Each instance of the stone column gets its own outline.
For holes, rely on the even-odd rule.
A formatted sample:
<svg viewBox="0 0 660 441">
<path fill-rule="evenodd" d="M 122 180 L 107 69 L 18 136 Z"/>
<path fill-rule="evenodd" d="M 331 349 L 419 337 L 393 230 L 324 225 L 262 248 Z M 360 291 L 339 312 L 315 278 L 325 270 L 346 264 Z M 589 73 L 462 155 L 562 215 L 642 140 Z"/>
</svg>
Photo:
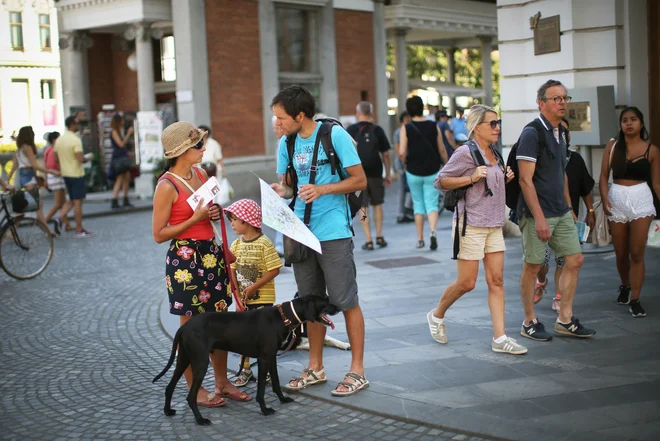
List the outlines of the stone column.
<svg viewBox="0 0 660 441">
<path fill-rule="evenodd" d="M 485 94 L 484 99 L 484 104 L 488 106 L 493 106 L 493 91 L 492 68 L 492 61 L 491 57 L 492 47 L 492 37 L 488 36 L 489 37 L 480 37 L 481 43 L 482 65 L 482 78 L 483 90 Z"/>
<path fill-rule="evenodd" d="M 387 43 L 384 19 L 384 4 L 383 0 L 374 0 L 374 10 L 372 16 L 372 22 L 374 45 L 375 94 L 375 114 L 377 119 L 377 123 L 381 126 L 388 137 L 391 137 L 390 121 L 387 104 L 388 96 L 388 79 L 386 73 L 386 63 Z"/>
<path fill-rule="evenodd" d="M 176 59 L 177 116 L 179 120 L 190 122 L 196 125 L 206 125 L 211 126 L 210 94 L 209 83 L 206 22 L 204 0 L 172 0 L 172 14 Z"/>
<path fill-rule="evenodd" d="M 275 16 L 275 8 L 273 0 L 259 0 L 258 8 L 259 20 L 260 45 L 261 67 L 263 127 L 265 143 L 266 143 L 264 154 L 275 156 L 277 149 L 277 139 L 274 134 L 272 126 L 272 112 L 270 106 L 271 102 L 274 97 L 280 90 L 277 40 Z"/>
<path fill-rule="evenodd" d="M 455 84 L 456 77 L 455 70 L 455 59 L 454 57 L 456 49 L 452 47 L 445 49 L 445 52 L 448 60 L 447 67 L 447 80 L 451 85 Z M 451 119 L 456 115 L 456 102 L 454 94 L 449 94 L 449 101 L 448 114 Z"/>
<path fill-rule="evenodd" d="M 67 41 L 60 48 L 61 69 L 64 113 L 65 117 L 70 116 L 72 107 L 84 107 L 87 113 L 87 118 L 91 119 L 93 115 L 89 115 L 89 88 L 87 62 L 87 50 L 92 41 L 85 32 L 79 31 L 68 34 L 60 34 L 60 41 Z"/>
<path fill-rule="evenodd" d="M 406 109 L 405 104 L 409 90 L 407 71 L 406 34 L 407 36 L 408 29 L 402 28 L 395 29 L 395 58 L 396 88 L 398 104 L 398 111 L 400 113 Z"/>
<path fill-rule="evenodd" d="M 321 8 L 320 21 L 319 60 L 319 64 L 323 73 L 323 81 L 321 87 L 321 112 L 332 117 L 339 117 L 339 106 L 336 51 L 335 36 L 334 13 L 333 1 L 329 1 Z"/>
<path fill-rule="evenodd" d="M 147 23 L 136 23 L 136 38 L 135 42 L 136 48 L 138 87 L 138 99 L 139 111 L 151 111 L 156 110 L 154 73 L 153 66 L 153 54 L 150 25 Z"/>
</svg>

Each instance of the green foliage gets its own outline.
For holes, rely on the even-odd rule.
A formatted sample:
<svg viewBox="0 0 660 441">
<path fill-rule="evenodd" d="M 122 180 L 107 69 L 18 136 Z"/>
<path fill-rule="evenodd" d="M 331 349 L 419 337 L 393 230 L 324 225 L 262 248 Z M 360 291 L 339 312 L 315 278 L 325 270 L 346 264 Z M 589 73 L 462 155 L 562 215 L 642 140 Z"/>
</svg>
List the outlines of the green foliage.
<svg viewBox="0 0 660 441">
<path fill-rule="evenodd" d="M 447 56 L 444 50 L 430 46 L 408 45 L 406 49 L 408 61 L 407 71 L 409 78 L 420 78 L 424 76 L 435 81 L 448 81 L 447 72 Z M 475 49 L 462 49 L 454 52 L 456 84 L 461 86 L 480 89 L 482 87 L 481 56 L 480 51 Z M 493 76 L 493 102 L 495 108 L 499 110 L 500 97 L 499 76 L 499 52 L 495 51 L 491 53 Z M 393 44 L 387 43 L 387 68 L 392 79 L 395 75 L 395 53 Z M 472 98 L 472 103 L 480 103 L 482 98 Z"/>
</svg>

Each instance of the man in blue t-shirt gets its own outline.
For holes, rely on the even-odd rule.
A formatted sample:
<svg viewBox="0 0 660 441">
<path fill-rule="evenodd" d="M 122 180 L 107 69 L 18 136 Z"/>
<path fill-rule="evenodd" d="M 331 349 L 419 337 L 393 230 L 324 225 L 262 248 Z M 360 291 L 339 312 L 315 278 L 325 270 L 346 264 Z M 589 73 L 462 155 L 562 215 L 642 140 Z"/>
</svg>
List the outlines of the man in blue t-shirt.
<svg viewBox="0 0 660 441">
<path fill-rule="evenodd" d="M 466 120 L 464 117 L 464 109 L 460 107 L 457 107 L 456 111 L 459 116 L 452 118 L 450 123 L 456 145 L 463 145 L 468 139 L 468 133 Z"/>
<path fill-rule="evenodd" d="M 439 110 L 435 115 L 436 119 L 436 123 L 442 135 L 443 142 L 447 152 L 447 156 L 449 159 L 457 147 L 457 146 L 454 140 L 454 135 L 450 126 L 448 122 L 448 113 L 444 110 Z"/>
<path fill-rule="evenodd" d="M 286 141 L 288 137 L 295 137 L 293 167 L 297 176 L 298 190 L 295 200 L 294 212 L 302 221 L 304 217 L 305 205 L 313 202 L 309 226 L 311 231 L 321 243 L 322 255 L 312 251 L 306 260 L 293 264 L 294 275 L 300 296 L 314 295 L 323 296 L 328 295 L 330 302 L 344 313 L 352 354 L 352 360 L 349 372 L 333 391 L 333 395 L 341 396 L 352 395 L 368 385 L 364 372 L 364 320 L 358 298 L 351 226 L 352 222 L 346 194 L 366 189 L 367 179 L 352 138 L 345 130 L 338 126 L 333 126 L 331 134 L 332 143 L 346 179 L 341 180 L 338 173 L 333 174 L 323 147 L 318 146 L 317 170 L 314 184 L 309 184 L 310 172 L 316 138 L 322 124 L 313 120 L 316 106 L 314 98 L 308 90 L 300 86 L 290 86 L 281 91 L 272 101 L 271 106 L 276 120 L 275 124 L 284 135 L 280 141 L 278 150 L 277 173 L 283 176 L 282 182 L 270 185 L 282 198 L 293 198 L 295 193 L 287 169 L 289 158 Z M 326 382 L 323 364 L 323 344 L 326 330 L 324 326 L 310 321 L 307 325 L 310 348 L 310 358 L 308 366 L 300 375 L 289 382 L 286 388 L 290 390 L 299 390 L 311 385 Z"/>
</svg>

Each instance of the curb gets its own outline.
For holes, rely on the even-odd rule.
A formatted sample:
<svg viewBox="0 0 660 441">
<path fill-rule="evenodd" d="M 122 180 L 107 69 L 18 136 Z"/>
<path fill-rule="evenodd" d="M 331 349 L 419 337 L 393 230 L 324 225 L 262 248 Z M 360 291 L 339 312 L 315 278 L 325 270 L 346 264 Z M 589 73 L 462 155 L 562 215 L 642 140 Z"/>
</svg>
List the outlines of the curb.
<svg viewBox="0 0 660 441">
<path fill-rule="evenodd" d="M 83 214 L 83 219 L 86 219 L 102 217 L 134 213 L 138 212 L 149 211 L 153 210 L 153 205 L 147 205 L 145 206 L 140 206 L 128 209 L 120 209 L 99 211 Z"/>
</svg>

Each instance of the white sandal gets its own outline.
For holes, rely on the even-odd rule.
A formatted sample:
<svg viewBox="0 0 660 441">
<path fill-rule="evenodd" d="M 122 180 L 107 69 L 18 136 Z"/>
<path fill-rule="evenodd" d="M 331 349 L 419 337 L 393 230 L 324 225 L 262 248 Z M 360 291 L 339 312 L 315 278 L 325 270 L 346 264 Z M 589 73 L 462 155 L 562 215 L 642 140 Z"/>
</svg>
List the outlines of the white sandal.
<svg viewBox="0 0 660 441">
<path fill-rule="evenodd" d="M 369 386 L 369 382 L 365 377 L 354 372 L 348 372 L 345 376 L 345 378 L 351 378 L 356 381 L 344 381 L 340 382 L 336 388 L 332 391 L 332 395 L 337 396 L 348 396 L 353 395 Z M 339 386 L 343 386 L 348 389 L 344 391 L 339 391 L 338 388 Z"/>
<path fill-rule="evenodd" d="M 292 391 L 297 391 L 303 389 L 308 386 L 320 383 L 323 383 L 327 381 L 327 379 L 324 375 L 324 369 L 317 371 L 311 370 L 313 369 L 305 368 L 299 376 L 294 378 L 287 383 L 287 385 L 282 388 Z M 295 385 L 290 384 L 295 381 Z M 305 373 L 308 376 L 304 376 Z"/>
</svg>

